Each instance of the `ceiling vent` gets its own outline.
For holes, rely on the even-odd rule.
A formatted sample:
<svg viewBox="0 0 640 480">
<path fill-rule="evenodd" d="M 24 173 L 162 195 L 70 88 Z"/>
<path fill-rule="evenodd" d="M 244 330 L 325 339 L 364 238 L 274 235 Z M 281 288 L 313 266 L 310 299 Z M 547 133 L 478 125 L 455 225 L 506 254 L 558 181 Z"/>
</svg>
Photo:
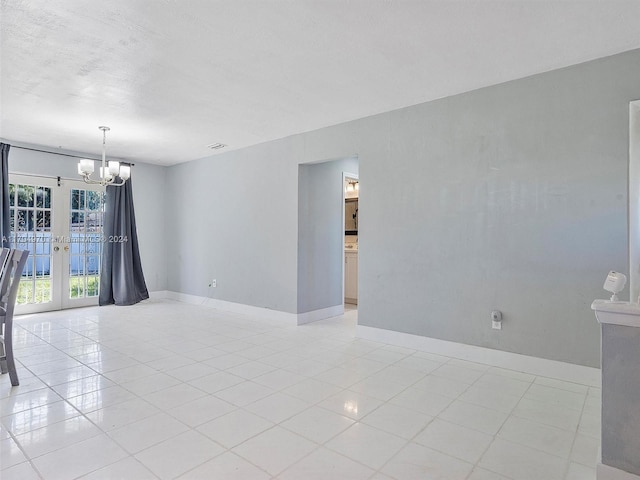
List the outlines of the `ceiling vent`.
<svg viewBox="0 0 640 480">
<path fill-rule="evenodd" d="M 220 143 L 214 143 L 207 145 L 207 147 L 213 150 L 221 149 L 227 146 L 227 145 Z"/>
</svg>

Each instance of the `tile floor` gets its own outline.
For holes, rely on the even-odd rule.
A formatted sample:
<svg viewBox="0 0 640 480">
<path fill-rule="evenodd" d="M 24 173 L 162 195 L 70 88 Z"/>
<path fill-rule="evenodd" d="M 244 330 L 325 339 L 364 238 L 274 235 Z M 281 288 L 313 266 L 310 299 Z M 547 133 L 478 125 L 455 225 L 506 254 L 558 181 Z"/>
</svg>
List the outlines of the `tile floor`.
<svg viewBox="0 0 640 480">
<path fill-rule="evenodd" d="M 179 479 L 183 480 L 238 479 L 349 479 L 594 480 L 599 446 L 599 389 L 354 338 L 357 312 L 298 328 L 161 299 L 130 307 L 91 308 L 19 317 L 14 330 L 21 385 L 12 389 L 7 374 L 0 379 L 0 459 L 2 480 L 61 479 Z"/>
</svg>

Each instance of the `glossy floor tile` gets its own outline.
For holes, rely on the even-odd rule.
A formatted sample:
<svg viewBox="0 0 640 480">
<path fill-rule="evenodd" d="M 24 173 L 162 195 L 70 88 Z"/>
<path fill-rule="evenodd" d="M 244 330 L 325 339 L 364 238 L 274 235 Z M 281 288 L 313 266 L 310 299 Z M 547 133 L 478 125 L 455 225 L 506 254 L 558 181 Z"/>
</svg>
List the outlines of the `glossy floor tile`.
<svg viewBox="0 0 640 480">
<path fill-rule="evenodd" d="M 11 387 L 7 374 L 0 378 L 0 476 L 3 480 L 106 479 L 145 480 L 237 480 L 344 479 L 557 480 L 595 479 L 600 433 L 600 389 L 468 361 L 355 338 L 357 311 L 349 308 L 343 316 L 298 327 L 166 300 L 153 300 L 129 307 L 98 307 L 16 317 L 14 338 L 21 386 Z"/>
</svg>

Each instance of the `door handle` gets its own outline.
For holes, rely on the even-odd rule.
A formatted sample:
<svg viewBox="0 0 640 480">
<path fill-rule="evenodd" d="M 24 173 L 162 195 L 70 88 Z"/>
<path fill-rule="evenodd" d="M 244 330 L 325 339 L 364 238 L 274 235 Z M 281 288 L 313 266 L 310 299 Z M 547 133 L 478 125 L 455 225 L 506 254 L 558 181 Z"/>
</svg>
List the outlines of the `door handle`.
<svg viewBox="0 0 640 480">
<path fill-rule="evenodd" d="M 60 249 L 60 247 L 58 246 L 54 246 L 53 250 L 56 252 L 58 252 Z"/>
<path fill-rule="evenodd" d="M 64 251 L 67 252 L 69 251 L 69 246 L 67 245 L 64 246 Z"/>
</svg>

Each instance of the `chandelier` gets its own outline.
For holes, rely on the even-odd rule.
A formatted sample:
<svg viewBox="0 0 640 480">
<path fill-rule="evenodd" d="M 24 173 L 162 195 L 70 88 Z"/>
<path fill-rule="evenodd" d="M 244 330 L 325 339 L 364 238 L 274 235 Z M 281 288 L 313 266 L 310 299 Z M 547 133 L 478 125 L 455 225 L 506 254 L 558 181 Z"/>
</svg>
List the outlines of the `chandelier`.
<svg viewBox="0 0 640 480">
<path fill-rule="evenodd" d="M 117 161 L 112 161 L 106 162 L 106 132 L 111 129 L 106 126 L 102 126 L 98 127 L 103 133 L 102 158 L 101 165 L 99 169 L 100 179 L 96 180 L 92 179 L 91 175 L 94 171 L 94 160 L 82 159 L 78 164 L 78 174 L 82 176 L 85 183 L 105 186 L 109 185 L 118 186 L 122 186 L 130 178 L 131 168 L 129 165 L 122 165 Z M 122 181 L 119 183 L 115 183 L 115 178 L 119 176 Z"/>
</svg>

